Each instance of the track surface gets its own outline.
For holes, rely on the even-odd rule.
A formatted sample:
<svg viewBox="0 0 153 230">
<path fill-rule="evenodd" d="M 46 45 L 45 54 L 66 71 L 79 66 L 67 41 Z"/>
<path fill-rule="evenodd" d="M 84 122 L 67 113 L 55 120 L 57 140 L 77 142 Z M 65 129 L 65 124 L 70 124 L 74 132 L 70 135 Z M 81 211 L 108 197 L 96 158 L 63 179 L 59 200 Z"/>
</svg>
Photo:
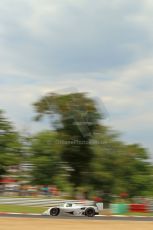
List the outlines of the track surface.
<svg viewBox="0 0 153 230">
<path fill-rule="evenodd" d="M 86 217 L 70 216 L 61 216 L 55 217 L 39 215 L 40 214 L 36 215 L 18 214 L 0 214 L 0 218 L 3 217 L 10 217 L 23 218 L 40 219 L 44 219 L 57 220 L 57 219 L 61 220 L 65 219 L 66 220 L 79 220 L 77 221 L 84 220 L 95 221 L 95 220 L 99 221 L 106 220 L 123 221 L 146 221 L 153 222 L 153 217 L 132 217 L 116 216 L 96 216 L 92 218 Z"/>
</svg>

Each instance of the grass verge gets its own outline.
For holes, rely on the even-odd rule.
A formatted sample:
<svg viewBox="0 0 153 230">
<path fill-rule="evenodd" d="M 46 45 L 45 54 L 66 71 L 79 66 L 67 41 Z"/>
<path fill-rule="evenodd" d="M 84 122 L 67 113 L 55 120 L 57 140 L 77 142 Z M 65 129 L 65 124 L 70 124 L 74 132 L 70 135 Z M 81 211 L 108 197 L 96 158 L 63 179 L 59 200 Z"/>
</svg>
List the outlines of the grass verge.
<svg viewBox="0 0 153 230">
<path fill-rule="evenodd" d="M 1 205 L 0 203 L 0 212 L 7 212 L 22 213 L 40 213 L 40 214 L 46 210 L 48 208 L 44 207 L 35 207 L 29 206 L 13 205 Z"/>
<path fill-rule="evenodd" d="M 145 212 L 147 213 L 137 212 L 130 212 L 125 215 L 132 216 L 147 216 L 145 217 L 149 216 L 153 216 L 153 212 L 148 212 L 150 213 Z"/>
</svg>

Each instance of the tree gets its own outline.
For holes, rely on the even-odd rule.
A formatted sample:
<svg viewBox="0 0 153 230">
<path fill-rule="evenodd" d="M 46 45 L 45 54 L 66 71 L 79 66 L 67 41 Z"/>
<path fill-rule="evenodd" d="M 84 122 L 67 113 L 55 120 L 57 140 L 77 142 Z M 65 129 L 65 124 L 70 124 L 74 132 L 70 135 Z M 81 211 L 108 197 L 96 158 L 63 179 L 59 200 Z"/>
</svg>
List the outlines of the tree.
<svg viewBox="0 0 153 230">
<path fill-rule="evenodd" d="M 106 192 L 110 193 L 119 194 L 125 192 L 131 197 L 137 195 L 143 195 L 152 192 L 152 167 L 153 169 L 151 162 L 149 162 L 149 156 L 146 149 L 142 147 L 142 146 L 138 144 L 134 144 L 128 145 L 123 142 L 119 140 L 119 135 L 114 133 L 106 127 L 103 127 L 99 132 L 98 136 L 94 138 L 96 138 L 104 144 L 95 146 L 94 145 L 95 157 L 91 163 L 91 167 L 92 171 L 91 176 L 91 180 L 93 184 L 95 189 Z"/>
<path fill-rule="evenodd" d="M 123 178 L 126 182 L 126 189 L 128 193 L 131 197 L 137 195 L 143 195 L 148 193 L 152 191 L 153 184 L 152 179 L 152 164 L 149 160 L 149 156 L 146 149 L 141 146 L 142 145 L 136 144 L 133 144 L 129 145 L 125 145 L 125 149 L 122 161 L 121 160 L 120 168 L 122 169 L 122 173 L 119 171 L 118 173 L 122 179 L 123 181 Z"/>
<path fill-rule="evenodd" d="M 20 142 L 20 138 L 19 134 L 15 131 L 11 123 L 4 117 L 4 113 L 0 110 L 0 177 L 7 172 L 7 167 L 14 164 L 18 164 L 19 163 L 21 159 L 21 155 L 22 151 L 21 152 L 22 146 Z"/>
<path fill-rule="evenodd" d="M 99 120 L 103 117 L 99 112 L 95 105 L 95 102 L 84 93 L 74 93 L 72 94 L 63 95 L 53 94 L 49 94 L 46 96 L 42 97 L 39 101 L 34 104 L 35 111 L 37 112 L 36 120 L 41 120 L 44 116 L 48 116 L 54 128 L 57 132 L 60 138 L 59 140 L 59 144 L 63 145 L 62 152 L 62 160 L 68 164 L 71 169 L 70 174 L 70 180 L 76 187 L 83 183 L 87 180 L 88 176 L 87 176 L 89 168 L 90 163 L 94 154 L 89 143 L 92 138 L 93 134 L 96 130 L 99 124 Z"/>
<path fill-rule="evenodd" d="M 146 149 L 137 144 L 128 145 L 120 140 L 120 135 L 109 128 L 100 124 L 100 120 L 104 118 L 102 113 L 101 115 L 98 110 L 94 101 L 85 94 L 83 93 L 78 93 L 74 94 L 60 95 L 54 94 L 50 94 L 41 98 L 41 99 L 33 105 L 37 114 L 36 119 L 38 121 L 44 117 L 47 116 L 58 136 L 56 136 L 58 145 L 61 146 L 61 161 L 69 167 L 70 182 L 73 183 L 75 188 L 80 188 L 84 187 L 104 192 L 106 194 L 113 193 L 115 194 L 126 193 L 130 196 L 140 195 L 152 192 L 152 165 L 149 161 L 149 157 Z M 98 144 L 93 144 L 91 143 L 96 140 Z M 50 156 L 51 161 L 52 156 Z"/>
<path fill-rule="evenodd" d="M 63 163 L 61 159 L 61 147 L 57 142 L 57 134 L 54 132 L 48 131 L 44 131 L 34 135 L 31 139 L 31 148 L 30 146 L 31 154 L 31 162 L 34 164 L 33 169 L 31 174 L 32 176 L 32 182 L 33 184 L 42 185 L 58 185 L 58 187 L 62 188 L 61 181 L 63 180 L 63 184 L 67 183 L 67 177 L 66 172 L 67 173 Z"/>
</svg>

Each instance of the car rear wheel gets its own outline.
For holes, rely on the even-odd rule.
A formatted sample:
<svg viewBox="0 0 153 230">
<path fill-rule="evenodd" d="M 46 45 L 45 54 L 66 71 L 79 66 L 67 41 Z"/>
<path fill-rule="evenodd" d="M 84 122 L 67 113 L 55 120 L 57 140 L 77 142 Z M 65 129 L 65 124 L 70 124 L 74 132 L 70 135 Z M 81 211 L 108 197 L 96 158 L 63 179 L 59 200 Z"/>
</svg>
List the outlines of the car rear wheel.
<svg viewBox="0 0 153 230">
<path fill-rule="evenodd" d="M 86 216 L 91 217 L 95 216 L 95 212 L 94 208 L 87 208 L 85 212 L 85 214 Z"/>
<path fill-rule="evenodd" d="M 52 208 L 50 211 L 50 215 L 52 216 L 56 216 L 59 215 L 60 211 L 59 208 Z"/>
</svg>

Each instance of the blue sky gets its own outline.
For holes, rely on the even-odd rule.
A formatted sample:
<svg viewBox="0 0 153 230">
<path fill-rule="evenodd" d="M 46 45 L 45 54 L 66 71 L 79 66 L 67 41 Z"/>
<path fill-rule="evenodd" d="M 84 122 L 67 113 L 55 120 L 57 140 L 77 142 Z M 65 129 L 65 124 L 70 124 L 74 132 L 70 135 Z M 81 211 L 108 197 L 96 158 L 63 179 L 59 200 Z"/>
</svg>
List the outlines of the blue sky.
<svg viewBox="0 0 153 230">
<path fill-rule="evenodd" d="M 89 95 L 100 98 L 104 103 L 109 115 L 105 123 L 122 133 L 122 138 L 129 143 L 142 143 L 153 154 L 153 110 L 152 106 L 153 96 L 152 92 L 153 86 L 153 1 L 149 0 L 113 0 L 111 1 L 103 0 L 58 0 L 0 0 L 0 7 L 0 108 L 6 111 L 7 116 L 14 122 L 19 130 L 27 129 L 31 132 L 41 129 L 45 125 L 32 122 L 32 118 L 34 114 L 31 104 L 46 93 L 50 91 L 57 91 L 65 88 L 70 89 L 76 88 L 79 91 L 84 91 L 89 92 Z"/>
</svg>

